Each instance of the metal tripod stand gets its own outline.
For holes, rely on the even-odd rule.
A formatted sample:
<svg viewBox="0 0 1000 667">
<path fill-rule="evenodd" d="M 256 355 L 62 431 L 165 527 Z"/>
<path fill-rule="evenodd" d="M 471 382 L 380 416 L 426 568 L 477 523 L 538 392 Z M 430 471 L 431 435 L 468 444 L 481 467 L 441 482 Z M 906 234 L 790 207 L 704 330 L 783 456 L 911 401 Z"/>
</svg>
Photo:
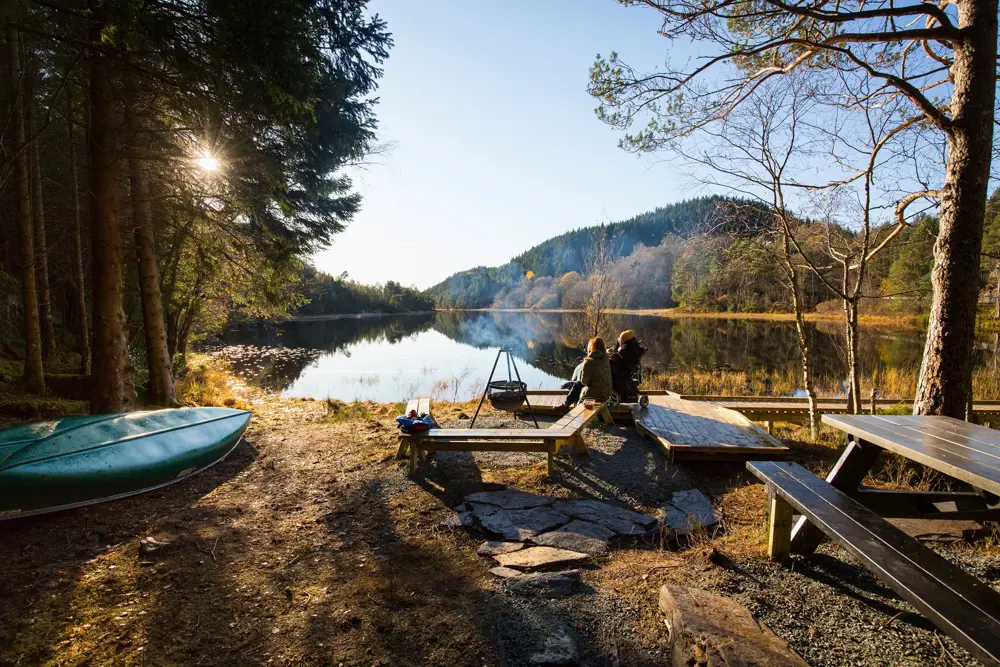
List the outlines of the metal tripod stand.
<svg viewBox="0 0 1000 667">
<path fill-rule="evenodd" d="M 510 348 L 506 347 L 501 347 L 498 353 L 482 396 L 474 416 L 470 424 L 471 429 L 474 425 L 482 405 L 488 395 L 499 360 L 501 355 L 507 354 L 508 382 L 513 382 L 511 375 L 512 368 L 514 376 L 517 377 L 518 389 L 528 409 L 536 428 L 540 429 L 537 419 L 528 400 L 525 389 L 526 385 L 522 382 L 513 357 Z"/>
</svg>

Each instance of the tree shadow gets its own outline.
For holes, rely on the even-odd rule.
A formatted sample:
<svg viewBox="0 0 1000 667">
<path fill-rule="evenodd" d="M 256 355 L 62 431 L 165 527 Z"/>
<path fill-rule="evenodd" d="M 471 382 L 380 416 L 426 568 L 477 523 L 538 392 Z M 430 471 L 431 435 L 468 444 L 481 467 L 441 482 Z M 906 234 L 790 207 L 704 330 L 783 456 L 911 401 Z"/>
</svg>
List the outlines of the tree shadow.
<svg viewBox="0 0 1000 667">
<path fill-rule="evenodd" d="M 223 484 L 235 478 L 257 458 L 257 451 L 247 438 L 236 449 L 215 466 L 177 484 L 125 499 L 57 513 L 7 521 L 2 524 L 4 537 L 0 555 L 5 564 L 4 573 L 0 580 L 0 599 L 6 601 L 0 613 L 0 664 L 23 663 L 36 664 L 52 660 L 57 640 L 64 640 L 73 623 L 73 614 L 84 608 L 100 615 L 102 606 L 115 605 L 127 582 L 141 566 L 118 568 L 116 557 L 122 550 L 137 549 L 138 539 L 166 517 L 183 517 L 190 508 Z M 127 614 L 121 618 L 122 635 L 128 634 L 132 621 Z M 118 636 L 103 641 L 105 651 L 111 651 Z"/>
</svg>

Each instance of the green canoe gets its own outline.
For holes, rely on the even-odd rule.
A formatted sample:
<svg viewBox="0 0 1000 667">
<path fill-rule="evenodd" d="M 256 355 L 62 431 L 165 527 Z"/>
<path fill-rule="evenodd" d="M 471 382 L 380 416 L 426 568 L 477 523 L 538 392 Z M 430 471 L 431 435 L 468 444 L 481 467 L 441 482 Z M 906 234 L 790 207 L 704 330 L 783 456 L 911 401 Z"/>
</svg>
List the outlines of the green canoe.
<svg viewBox="0 0 1000 667">
<path fill-rule="evenodd" d="M 0 520 L 49 512 L 125 497 L 174 483 L 195 474 L 219 461 L 236 447 L 252 416 L 248 411 L 222 408 L 183 408 L 123 414 L 97 415 L 39 422 L 0 430 Z"/>
</svg>

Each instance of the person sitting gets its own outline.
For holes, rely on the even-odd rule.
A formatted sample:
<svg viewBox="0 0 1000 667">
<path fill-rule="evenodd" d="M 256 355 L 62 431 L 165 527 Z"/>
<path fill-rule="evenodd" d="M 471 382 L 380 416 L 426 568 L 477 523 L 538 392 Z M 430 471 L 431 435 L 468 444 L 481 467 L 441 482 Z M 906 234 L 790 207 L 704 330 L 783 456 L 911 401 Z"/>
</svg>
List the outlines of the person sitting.
<svg viewBox="0 0 1000 667">
<path fill-rule="evenodd" d="M 562 407 L 567 409 L 581 398 L 601 402 L 605 402 L 610 399 L 612 390 L 612 382 L 611 369 L 604 340 L 598 336 L 588 342 L 587 355 L 574 371 L 572 381 L 563 387 L 569 386 L 569 391 Z"/>
<path fill-rule="evenodd" d="M 609 358 L 613 389 L 623 400 L 627 393 L 627 389 L 633 370 L 640 362 L 643 352 L 632 330 L 625 330 L 618 336 L 618 345 L 613 349 Z"/>
</svg>

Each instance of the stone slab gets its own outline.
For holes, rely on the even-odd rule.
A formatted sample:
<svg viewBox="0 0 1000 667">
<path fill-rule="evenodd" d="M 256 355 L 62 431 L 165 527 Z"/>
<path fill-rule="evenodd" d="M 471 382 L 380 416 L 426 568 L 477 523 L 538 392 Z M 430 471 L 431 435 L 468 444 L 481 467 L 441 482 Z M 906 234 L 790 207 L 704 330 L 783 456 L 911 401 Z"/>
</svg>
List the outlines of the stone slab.
<svg viewBox="0 0 1000 667">
<path fill-rule="evenodd" d="M 522 549 L 527 545 L 521 542 L 486 541 L 481 544 L 477 550 L 478 556 L 490 557 L 516 551 Z"/>
<path fill-rule="evenodd" d="M 497 506 L 488 504 L 473 502 L 468 502 L 464 505 L 468 507 L 470 512 L 481 518 L 487 516 L 494 514 L 502 509 Z"/>
<path fill-rule="evenodd" d="M 602 555 L 608 552 L 609 546 L 608 541 L 615 536 L 614 532 L 600 525 L 585 521 L 575 520 L 553 531 L 534 536 L 529 540 L 535 544 L 548 546 L 595 555 Z"/>
<path fill-rule="evenodd" d="M 508 578 L 505 583 L 506 589 L 513 594 L 522 595 L 537 595 L 549 598 L 557 598 L 566 597 L 573 594 L 580 585 L 581 579 L 579 570 L 569 570 L 560 572 L 525 574 L 515 577 Z"/>
<path fill-rule="evenodd" d="M 490 570 L 490 573 L 496 576 L 509 579 L 509 578 L 525 576 L 523 572 L 511 568 L 503 567 L 495 567 Z"/>
<path fill-rule="evenodd" d="M 487 531 L 501 536 L 508 541 L 521 541 L 570 522 L 570 517 L 546 507 L 540 507 L 524 510 L 501 510 L 486 516 L 479 516 L 481 526 Z"/>
<path fill-rule="evenodd" d="M 551 509 L 578 519 L 598 524 L 620 535 L 642 535 L 657 522 L 656 518 L 649 515 L 632 511 L 595 500 L 585 499 L 556 501 Z"/>
<path fill-rule="evenodd" d="M 528 509 L 552 504 L 555 499 L 550 497 L 533 494 L 515 489 L 506 489 L 499 491 L 493 491 L 479 492 L 466 496 L 466 500 L 471 502 L 491 504 L 506 509 Z"/>
<path fill-rule="evenodd" d="M 807 663 L 790 648 L 786 642 L 765 627 L 761 627 L 746 608 L 733 600 L 698 589 L 667 585 L 660 588 L 659 605 L 661 612 L 665 614 L 670 636 L 671 664 L 675 667 L 687 667 L 691 665 L 709 665 L 715 667 L 807 667 Z"/>
<path fill-rule="evenodd" d="M 670 503 L 666 506 L 664 514 L 664 522 L 679 535 L 685 535 L 715 524 L 721 520 L 723 515 L 699 489 L 693 489 L 685 491 L 677 491 L 672 494 Z"/>
<path fill-rule="evenodd" d="M 533 568 L 546 567 L 583 561 L 589 558 L 588 554 L 545 546 L 536 546 L 505 554 L 501 554 L 493 557 L 501 566 L 515 568 Z"/>
<path fill-rule="evenodd" d="M 551 628 L 543 643 L 541 651 L 531 656 L 530 661 L 533 665 L 569 666 L 578 664 L 578 650 L 577 643 L 568 627 L 556 627 Z"/>
</svg>

